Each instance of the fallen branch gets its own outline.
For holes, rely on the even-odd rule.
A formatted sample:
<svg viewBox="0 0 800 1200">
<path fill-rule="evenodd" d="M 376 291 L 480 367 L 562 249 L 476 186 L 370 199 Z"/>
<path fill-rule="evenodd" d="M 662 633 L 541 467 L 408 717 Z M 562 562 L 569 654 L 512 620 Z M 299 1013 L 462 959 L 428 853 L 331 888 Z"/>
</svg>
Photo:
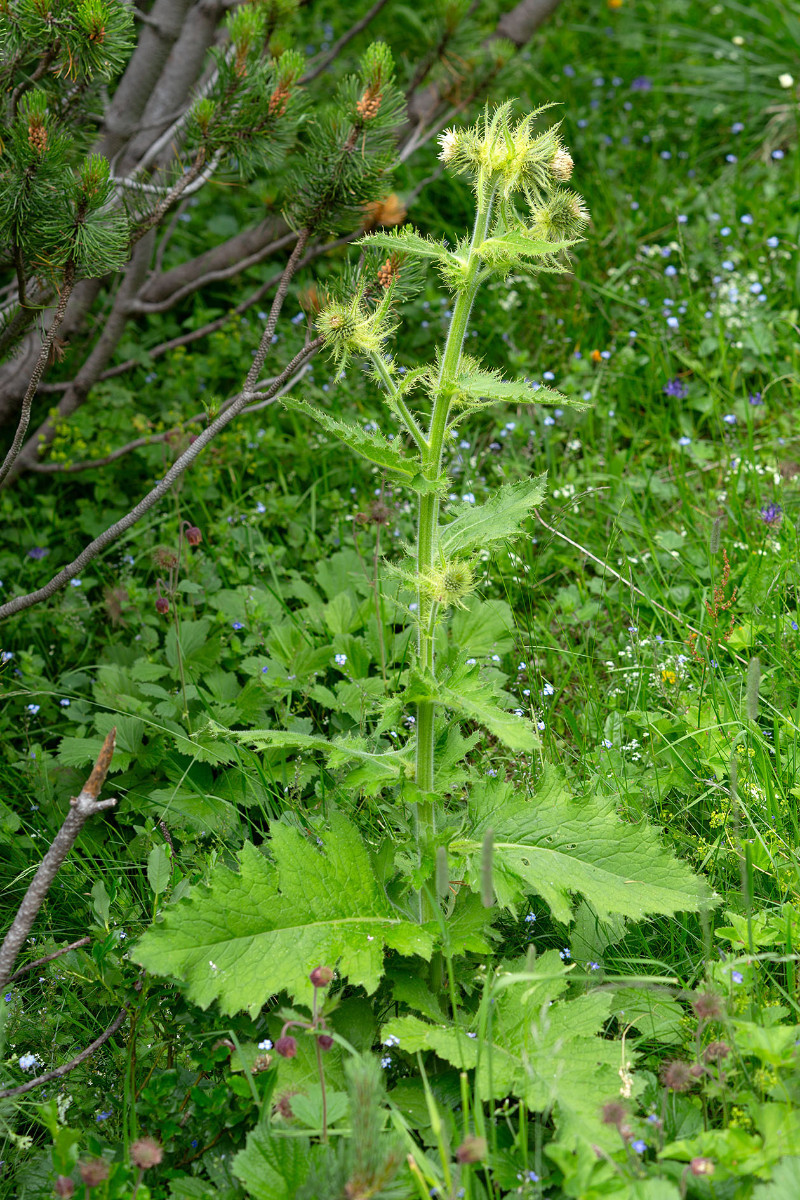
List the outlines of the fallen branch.
<svg viewBox="0 0 800 1200">
<path fill-rule="evenodd" d="M 90 817 L 115 805 L 117 799 L 97 800 L 107 774 L 115 747 L 116 729 L 112 729 L 106 737 L 90 775 L 79 795 L 70 801 L 70 808 L 61 827 L 41 862 L 12 922 L 0 949 L 0 992 L 11 979 L 15 962 L 59 870 L 73 846 L 83 826 Z"/>
<path fill-rule="evenodd" d="M 57 950 L 49 955 L 43 956 L 20 968 L 10 976 L 8 982 L 11 983 L 22 977 L 26 974 L 74 950 L 89 944 L 91 941 L 91 936 L 84 936 L 84 937 Z"/>
<path fill-rule="evenodd" d="M 127 1010 L 123 1008 L 112 1023 L 104 1032 L 67 1064 L 38 1076 L 24 1084 L 11 1088 L 0 1090 L 0 1099 L 21 1095 L 55 1079 L 63 1077 L 89 1058 L 100 1047 L 106 1042 L 119 1030 L 127 1015 Z"/>
</svg>

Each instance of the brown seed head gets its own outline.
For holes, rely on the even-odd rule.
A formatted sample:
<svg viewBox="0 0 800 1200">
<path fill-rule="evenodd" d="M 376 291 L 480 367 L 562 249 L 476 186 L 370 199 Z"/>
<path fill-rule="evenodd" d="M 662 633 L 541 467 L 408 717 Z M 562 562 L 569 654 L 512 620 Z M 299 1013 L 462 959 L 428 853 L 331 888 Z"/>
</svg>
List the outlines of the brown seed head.
<svg viewBox="0 0 800 1200">
<path fill-rule="evenodd" d="M 709 992 L 704 993 L 699 993 L 692 1002 L 692 1006 L 698 1018 L 703 1021 L 720 1019 L 723 1014 L 723 1006 L 721 998 L 716 994 Z"/>
<path fill-rule="evenodd" d="M 109 1165 L 102 1159 L 95 1159 L 80 1164 L 78 1169 L 82 1180 L 89 1188 L 97 1186 L 107 1181 L 109 1177 L 110 1171 Z"/>
<path fill-rule="evenodd" d="M 684 1060 L 673 1060 L 662 1065 L 660 1076 L 662 1084 L 670 1090 L 677 1092 L 686 1092 L 692 1087 L 692 1074 L 689 1066 Z"/>
<path fill-rule="evenodd" d="M 717 1062 L 722 1060 L 728 1056 L 731 1052 L 731 1047 L 724 1042 L 720 1041 L 712 1041 L 705 1049 L 703 1053 L 704 1062 Z"/>
<path fill-rule="evenodd" d="M 627 1115 L 627 1111 L 623 1105 L 617 1101 L 612 1101 L 605 1104 L 601 1110 L 601 1118 L 604 1124 L 608 1125 L 612 1125 L 620 1128 Z"/>
<path fill-rule="evenodd" d="M 131 1162 L 136 1166 L 144 1170 L 157 1166 L 163 1160 L 163 1150 L 161 1146 L 154 1138 L 144 1137 L 133 1142 L 130 1147 L 130 1154 Z"/>
<path fill-rule="evenodd" d="M 459 1146 L 456 1151 L 456 1158 L 459 1163 L 464 1164 L 476 1163 L 482 1161 L 486 1156 L 488 1150 L 486 1139 L 474 1136 L 468 1136 Z"/>
</svg>

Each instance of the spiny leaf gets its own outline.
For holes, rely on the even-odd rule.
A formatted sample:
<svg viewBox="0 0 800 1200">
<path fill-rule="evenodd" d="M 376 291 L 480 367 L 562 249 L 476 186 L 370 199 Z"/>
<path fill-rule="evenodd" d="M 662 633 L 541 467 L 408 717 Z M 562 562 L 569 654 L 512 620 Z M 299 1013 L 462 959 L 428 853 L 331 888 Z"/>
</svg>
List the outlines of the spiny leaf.
<svg viewBox="0 0 800 1200">
<path fill-rule="evenodd" d="M 593 799 L 577 802 L 571 796 L 561 772 L 548 766 L 536 795 L 527 799 L 501 780 L 480 779 L 472 789 L 469 802 L 473 825 L 468 839 L 450 845 L 450 851 L 465 855 L 467 875 L 474 892 L 480 889 L 480 845 L 486 829 L 494 829 L 494 887 L 499 903 L 512 907 L 530 893 L 538 893 L 550 907 L 556 919 L 568 924 L 572 918 L 571 895 L 581 894 L 589 901 L 601 922 L 618 913 L 638 920 L 650 914 L 699 910 L 716 902 L 706 883 L 660 844 L 657 832 L 643 822 L 633 824 L 619 820 L 611 803 Z"/>
<path fill-rule="evenodd" d="M 508 231 L 502 235 L 486 239 L 477 250 L 477 254 L 486 261 L 491 263 L 525 257 L 549 259 L 554 255 L 576 244 L 577 239 L 566 240 L 558 242 L 551 242 L 530 238 L 517 231 Z"/>
<path fill-rule="evenodd" d="M 451 262 L 455 265 L 460 265 L 458 260 L 443 244 L 421 235 L 408 226 L 391 232 L 374 232 L 360 239 L 354 244 L 369 247 L 378 247 L 390 251 L 442 262 Z"/>
<path fill-rule="evenodd" d="M 411 673 L 405 698 L 407 702 L 430 700 L 444 705 L 464 718 L 478 723 L 511 750 L 523 752 L 533 751 L 541 745 L 538 737 L 527 720 L 505 710 L 514 699 L 482 679 L 476 670 L 463 664 L 455 669 L 446 680 L 439 682 L 428 672 L 415 671 Z"/>
<path fill-rule="evenodd" d="M 139 942 L 132 957 L 153 974 L 178 977 L 191 1001 L 205 1008 L 217 999 L 223 1012 L 231 1014 L 246 1008 L 253 1017 L 272 994 L 283 992 L 310 1000 L 309 972 L 321 963 L 333 964 L 351 983 L 373 993 L 383 975 L 383 953 L 387 945 L 402 954 L 430 956 L 434 940 L 429 932 L 398 915 L 375 880 L 367 851 L 355 827 L 341 814 L 332 815 L 329 831 L 314 839 L 280 821 L 271 824 L 270 862 L 249 842 L 238 855 L 239 872 L 217 865 L 209 887 L 200 889 L 168 911 L 163 922 L 152 927 Z"/>
<path fill-rule="evenodd" d="M 395 472 L 405 478 L 406 482 L 410 482 L 420 473 L 421 465 L 416 457 L 407 457 L 378 431 L 371 434 L 355 423 L 338 419 L 303 400 L 288 397 L 283 400 L 285 407 L 304 414 L 314 420 L 330 433 L 363 457 L 389 471 Z"/>
<path fill-rule="evenodd" d="M 456 405 L 465 405 L 472 410 L 496 403 L 564 405 L 580 409 L 589 407 L 585 402 L 571 398 L 553 389 L 541 385 L 535 386 L 524 379 L 506 380 L 496 371 L 473 369 L 459 375 L 452 385 L 452 402 Z"/>
<path fill-rule="evenodd" d="M 439 535 L 439 547 L 446 558 L 516 536 L 519 532 L 521 525 L 532 509 L 543 503 L 546 491 L 546 472 L 538 477 L 504 485 L 482 505 L 466 507 L 456 519 L 441 528 Z"/>
</svg>

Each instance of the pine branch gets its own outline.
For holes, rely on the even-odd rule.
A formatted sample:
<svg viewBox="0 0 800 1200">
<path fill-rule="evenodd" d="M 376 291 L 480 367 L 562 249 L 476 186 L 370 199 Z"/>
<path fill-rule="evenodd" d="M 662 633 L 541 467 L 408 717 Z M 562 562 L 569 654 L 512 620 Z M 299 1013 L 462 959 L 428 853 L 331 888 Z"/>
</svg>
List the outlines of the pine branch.
<svg viewBox="0 0 800 1200">
<path fill-rule="evenodd" d="M 370 24 L 386 4 L 388 0 L 376 0 L 368 12 L 346 31 L 320 59 L 318 63 L 301 78 L 300 83 L 306 85 L 314 80 L 332 64 L 347 44 Z"/>
</svg>

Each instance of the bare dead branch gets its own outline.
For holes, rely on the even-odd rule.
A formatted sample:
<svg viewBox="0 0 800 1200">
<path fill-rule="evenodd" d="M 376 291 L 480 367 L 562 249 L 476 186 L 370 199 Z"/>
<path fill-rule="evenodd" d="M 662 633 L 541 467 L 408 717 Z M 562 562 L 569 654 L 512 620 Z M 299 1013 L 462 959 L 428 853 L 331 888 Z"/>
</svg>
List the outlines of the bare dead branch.
<svg viewBox="0 0 800 1200">
<path fill-rule="evenodd" d="M 306 74 L 300 80 L 300 84 L 307 84 L 311 82 L 324 72 L 337 57 L 345 46 L 372 21 L 386 4 L 388 0 L 376 0 L 368 12 L 338 39 L 334 44 Z"/>
<path fill-rule="evenodd" d="M 43 343 L 27 389 L 23 398 L 19 419 L 12 443 L 0 468 L 0 483 L 7 476 L 21 450 L 30 420 L 31 406 L 37 390 L 39 382 L 47 364 L 56 334 L 63 321 L 68 301 L 72 291 L 75 271 L 74 264 L 70 262 L 65 269 L 61 296 L 49 329 Z"/>
<path fill-rule="evenodd" d="M 83 826 L 90 817 L 117 804 L 115 798 L 98 802 L 97 797 L 104 781 L 112 758 L 117 728 L 112 728 L 105 740 L 89 778 L 78 796 L 70 801 L 70 808 L 59 830 L 39 866 L 24 896 L 0 949 L 0 991 L 6 986 L 12 974 L 15 961 L 52 884 Z"/>
<path fill-rule="evenodd" d="M 68 1063 L 51 1071 L 45 1073 L 19 1086 L 0 1091 L 0 1099 L 21 1095 L 55 1079 L 65 1076 L 90 1057 L 117 1032 L 122 1025 L 127 1015 L 127 1010 L 123 1008 L 109 1027 L 87 1047 Z"/>
<path fill-rule="evenodd" d="M 74 950 L 89 944 L 92 940 L 90 936 L 86 936 L 59 949 L 48 955 L 39 958 L 18 969 L 11 975 L 8 982 L 12 983 L 21 978 L 26 974 Z"/>
<path fill-rule="evenodd" d="M 317 338 L 298 352 L 266 393 L 252 393 L 244 388 L 229 409 L 218 416 L 176 460 L 159 483 L 127 514 L 108 528 L 44 586 L 31 593 L 16 597 L 0 607 L 0 620 L 48 599 L 75 577 L 104 549 L 130 528 L 169 492 L 174 484 L 214 437 L 250 403 L 255 400 L 270 398 L 322 344 L 322 338 Z"/>
</svg>

